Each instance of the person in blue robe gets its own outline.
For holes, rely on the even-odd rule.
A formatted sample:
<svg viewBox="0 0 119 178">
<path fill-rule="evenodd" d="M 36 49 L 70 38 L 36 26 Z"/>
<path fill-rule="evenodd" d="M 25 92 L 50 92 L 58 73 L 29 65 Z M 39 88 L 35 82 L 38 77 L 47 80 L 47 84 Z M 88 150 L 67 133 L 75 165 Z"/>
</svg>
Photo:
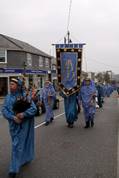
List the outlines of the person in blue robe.
<svg viewBox="0 0 119 178">
<path fill-rule="evenodd" d="M 113 90 L 112 86 L 110 84 L 106 84 L 105 86 L 106 90 L 106 96 L 109 97 L 110 97 L 111 93 L 112 95 Z"/>
<path fill-rule="evenodd" d="M 78 118 L 78 112 L 77 97 L 77 93 L 75 93 L 71 95 L 68 96 L 66 95 L 62 92 L 60 92 L 60 94 L 64 99 L 64 107 L 65 111 L 66 121 L 68 125 L 66 125 L 70 128 L 73 128 L 74 124 L 74 123 Z"/>
<path fill-rule="evenodd" d="M 104 83 L 103 85 L 104 97 L 105 99 L 106 95 L 106 85 Z"/>
<path fill-rule="evenodd" d="M 116 90 L 119 96 L 119 83 L 117 83 L 116 86 Z"/>
<path fill-rule="evenodd" d="M 102 83 L 99 81 L 96 86 L 96 88 L 98 92 L 97 91 L 97 96 L 99 108 L 102 108 L 103 106 L 103 104 L 104 100 L 103 102 L 104 96 L 104 91 Z"/>
<path fill-rule="evenodd" d="M 17 174 L 20 170 L 20 167 L 25 164 L 28 163 L 34 159 L 34 116 L 36 112 L 36 107 L 32 100 L 31 102 L 29 97 L 27 100 L 26 104 L 27 105 L 23 107 L 23 105 L 16 107 L 17 103 L 17 101 L 21 101 L 20 98 L 27 98 L 27 96 L 25 96 L 25 92 L 22 87 L 22 83 L 20 80 L 13 78 L 10 82 L 10 92 L 6 97 L 3 106 L 2 111 L 3 115 L 8 121 L 9 125 L 9 129 L 11 138 L 12 146 L 12 150 L 10 166 L 9 171 L 9 177 L 11 178 L 15 178 Z M 24 109 L 24 111 L 22 112 L 17 111 L 22 109 Z M 13 109 L 16 108 L 16 110 Z"/>
<path fill-rule="evenodd" d="M 56 93 L 52 83 L 51 82 L 47 80 L 47 82 L 46 80 L 43 88 L 41 91 L 40 96 L 40 101 L 44 103 L 46 111 L 45 120 L 45 125 L 48 126 L 54 119 L 53 107 L 55 99 L 56 99 Z"/>
<path fill-rule="evenodd" d="M 94 125 L 94 117 L 96 109 L 95 104 L 96 88 L 94 82 L 92 81 L 88 78 L 86 78 L 82 83 L 81 88 L 79 94 L 79 102 L 82 103 L 83 108 L 84 112 L 85 120 L 86 123 L 85 128 L 89 128 L 91 124 L 91 127 L 95 126 Z"/>
</svg>

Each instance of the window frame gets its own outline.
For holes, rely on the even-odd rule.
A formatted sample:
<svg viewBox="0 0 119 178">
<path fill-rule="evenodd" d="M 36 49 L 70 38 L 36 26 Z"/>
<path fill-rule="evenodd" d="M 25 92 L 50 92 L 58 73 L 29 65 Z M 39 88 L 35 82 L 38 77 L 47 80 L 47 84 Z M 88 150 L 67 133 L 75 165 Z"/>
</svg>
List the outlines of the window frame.
<svg viewBox="0 0 119 178">
<path fill-rule="evenodd" d="M 0 51 L 4 50 L 4 54 L 5 60 L 4 62 L 0 62 L 0 64 L 4 64 L 7 63 L 7 50 L 5 49 L 0 49 Z"/>
<path fill-rule="evenodd" d="M 43 67 L 44 65 L 43 61 L 43 57 L 41 56 L 39 56 L 39 67 Z"/>
<path fill-rule="evenodd" d="M 25 54 L 27 55 L 27 66 L 30 67 L 32 66 L 32 54 L 30 53 Z M 30 56 L 30 57 L 29 58 L 29 56 Z"/>
<path fill-rule="evenodd" d="M 50 67 L 50 63 L 49 58 L 45 57 L 45 67 L 48 68 Z"/>
</svg>

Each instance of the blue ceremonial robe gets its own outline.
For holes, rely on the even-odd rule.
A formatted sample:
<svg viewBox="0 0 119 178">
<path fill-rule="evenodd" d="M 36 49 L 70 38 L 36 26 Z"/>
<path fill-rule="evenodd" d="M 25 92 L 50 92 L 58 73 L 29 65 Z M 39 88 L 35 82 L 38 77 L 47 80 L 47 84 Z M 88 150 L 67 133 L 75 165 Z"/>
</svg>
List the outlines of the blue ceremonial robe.
<svg viewBox="0 0 119 178">
<path fill-rule="evenodd" d="M 112 86 L 110 84 L 106 84 L 105 87 L 106 92 L 105 93 L 107 97 L 111 97 L 110 96 L 113 91 Z"/>
<path fill-rule="evenodd" d="M 8 120 L 10 133 L 12 142 L 12 151 L 10 167 L 9 171 L 12 172 L 18 173 L 21 166 L 26 163 L 29 162 L 34 159 L 34 116 L 36 112 L 36 107 L 34 103 L 32 101 L 30 108 L 27 109 L 24 113 L 24 118 L 22 123 L 20 124 L 14 123 L 16 122 L 12 119 L 15 115 L 15 113 L 13 111 L 13 106 L 16 100 L 16 98 L 19 94 L 17 91 L 16 93 L 12 93 L 7 95 L 5 99 L 3 107 L 2 112 L 5 118 Z"/>
<path fill-rule="evenodd" d="M 99 107 L 102 107 L 103 106 L 103 102 L 104 92 L 103 85 L 99 83 L 99 84 L 96 85 L 96 88 L 98 92 L 97 94 L 98 102 Z"/>
<path fill-rule="evenodd" d="M 76 93 L 69 96 L 67 96 L 62 93 L 60 94 L 64 99 L 64 103 L 65 111 L 66 119 L 67 123 L 73 124 L 74 122 L 75 120 L 76 122 L 78 115 L 77 117 L 78 113 L 78 109 L 77 106 L 78 108 L 77 103 L 77 94 Z"/>
<path fill-rule="evenodd" d="M 44 102 L 46 111 L 45 122 L 50 122 L 51 118 L 54 118 L 53 108 L 55 97 L 56 99 L 56 93 L 52 84 L 51 82 L 47 87 L 45 85 L 40 94 L 40 100 Z"/>
<path fill-rule="evenodd" d="M 89 86 L 86 86 L 85 84 L 85 80 L 82 84 L 79 95 L 79 100 L 81 100 L 84 112 L 85 120 L 86 122 L 90 120 L 93 120 L 94 118 L 95 113 L 96 111 L 95 102 L 95 98 L 92 96 L 95 96 L 96 92 L 96 90 L 94 82 L 91 81 Z"/>
</svg>

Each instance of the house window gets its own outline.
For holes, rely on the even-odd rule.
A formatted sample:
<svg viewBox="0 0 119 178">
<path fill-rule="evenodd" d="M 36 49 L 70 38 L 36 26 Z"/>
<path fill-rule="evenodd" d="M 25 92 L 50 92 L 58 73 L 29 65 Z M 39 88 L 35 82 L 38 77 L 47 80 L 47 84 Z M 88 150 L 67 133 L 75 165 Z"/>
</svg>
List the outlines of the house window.
<svg viewBox="0 0 119 178">
<path fill-rule="evenodd" d="M 52 64 L 52 70 L 56 70 L 56 65 L 54 64 Z"/>
<path fill-rule="evenodd" d="M 41 56 L 39 56 L 39 67 L 43 67 L 43 57 Z"/>
<path fill-rule="evenodd" d="M 47 58 L 45 58 L 45 67 L 48 67 L 49 69 L 49 59 Z"/>
<path fill-rule="evenodd" d="M 7 63 L 7 51 L 4 49 L 0 49 L 0 63 Z"/>
<path fill-rule="evenodd" d="M 27 53 L 27 64 L 28 66 L 32 66 L 32 55 L 29 53 Z"/>
</svg>

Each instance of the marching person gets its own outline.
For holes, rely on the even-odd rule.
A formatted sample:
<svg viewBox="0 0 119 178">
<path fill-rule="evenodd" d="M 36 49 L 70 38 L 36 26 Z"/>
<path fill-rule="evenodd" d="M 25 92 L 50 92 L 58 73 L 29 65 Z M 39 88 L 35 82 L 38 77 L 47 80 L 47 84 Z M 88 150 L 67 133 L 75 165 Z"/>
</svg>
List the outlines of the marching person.
<svg viewBox="0 0 119 178">
<path fill-rule="evenodd" d="M 85 121 L 86 123 L 85 128 L 89 128 L 90 126 L 93 127 L 94 125 L 94 117 L 96 109 L 95 104 L 96 88 L 94 82 L 88 78 L 86 78 L 82 83 L 82 84 L 79 95 L 79 102 L 82 102 L 83 109 L 84 111 Z"/>
<path fill-rule="evenodd" d="M 99 81 L 96 86 L 97 92 L 97 96 L 99 108 L 102 108 L 103 107 L 103 103 L 104 91 L 102 83 Z"/>
<path fill-rule="evenodd" d="M 41 89 L 40 98 L 41 103 L 44 102 L 45 107 L 46 111 L 45 122 L 45 126 L 48 126 L 54 119 L 53 107 L 55 98 L 56 98 L 56 93 L 52 83 L 50 81 L 46 80 L 44 84 L 44 86 L 42 90 Z"/>
<path fill-rule="evenodd" d="M 25 106 L 24 104 L 24 108 L 23 107 L 23 105 L 21 102 L 21 107 L 19 106 L 18 108 L 17 103 L 17 98 L 20 103 L 20 98 L 26 97 L 25 96 L 25 92 L 23 88 L 22 89 L 22 84 L 23 84 L 21 80 L 14 78 L 12 78 L 10 82 L 10 94 L 7 95 L 4 102 L 2 112 L 4 117 L 8 120 L 10 133 L 11 137 L 12 144 L 12 148 L 11 161 L 9 171 L 9 177 L 11 178 L 15 178 L 20 169 L 21 166 L 27 163 L 28 163 L 34 159 L 34 116 L 36 112 L 36 108 L 34 103 L 28 99 L 28 104 Z M 18 110 L 22 110 L 23 109 L 26 110 L 22 112 L 20 111 L 19 113 Z M 16 107 L 16 111 L 15 109 Z"/>
<path fill-rule="evenodd" d="M 106 97 L 110 97 L 111 93 L 112 95 L 113 90 L 112 86 L 108 83 L 106 84 L 105 85 L 105 91 L 106 89 L 105 93 Z"/>
<path fill-rule="evenodd" d="M 74 123 L 78 118 L 78 113 L 77 98 L 77 93 L 75 93 L 69 96 L 67 96 L 61 92 L 60 94 L 64 99 L 64 105 L 65 111 L 66 121 L 68 125 L 66 125 L 70 128 L 73 128 L 74 124 Z"/>
</svg>

